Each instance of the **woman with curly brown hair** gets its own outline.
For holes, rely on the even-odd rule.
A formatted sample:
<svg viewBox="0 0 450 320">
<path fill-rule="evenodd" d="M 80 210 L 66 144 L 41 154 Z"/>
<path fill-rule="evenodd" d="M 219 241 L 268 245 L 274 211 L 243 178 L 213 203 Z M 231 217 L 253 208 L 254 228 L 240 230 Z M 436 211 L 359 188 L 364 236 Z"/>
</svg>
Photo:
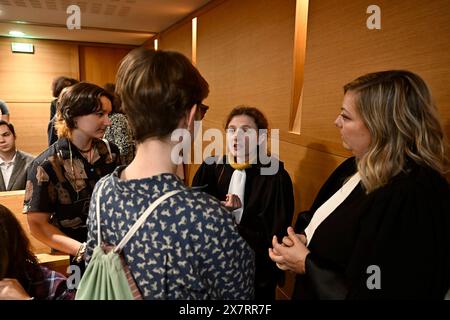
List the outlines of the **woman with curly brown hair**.
<svg viewBox="0 0 450 320">
<path fill-rule="evenodd" d="M 256 300 L 274 301 L 277 283 L 282 283 L 284 279 L 284 273 L 276 268 L 267 256 L 267 249 L 274 235 L 281 236 L 291 223 L 294 209 L 294 202 L 292 182 L 282 162 L 273 157 L 269 157 L 271 166 L 273 161 L 277 162 L 277 170 L 273 170 L 272 174 L 263 174 L 264 170 L 269 168 L 268 164 L 261 161 L 260 152 L 267 140 L 268 121 L 262 112 L 257 108 L 246 106 L 238 106 L 231 111 L 226 120 L 225 125 L 227 137 L 227 155 L 221 157 L 209 158 L 200 166 L 193 180 L 193 186 L 203 186 L 202 190 L 222 201 L 225 206 L 229 209 L 240 234 L 250 245 L 255 252 L 255 279 L 254 284 Z"/>
</svg>

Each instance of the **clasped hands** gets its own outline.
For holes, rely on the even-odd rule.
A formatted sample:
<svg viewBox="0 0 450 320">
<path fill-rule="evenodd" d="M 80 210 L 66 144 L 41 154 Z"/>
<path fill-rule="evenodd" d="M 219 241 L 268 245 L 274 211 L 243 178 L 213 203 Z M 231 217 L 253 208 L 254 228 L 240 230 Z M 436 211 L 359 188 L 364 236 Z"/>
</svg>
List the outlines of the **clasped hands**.
<svg viewBox="0 0 450 320">
<path fill-rule="evenodd" d="M 301 274 L 305 274 L 305 263 L 306 257 L 310 252 L 306 246 L 307 241 L 305 235 L 301 234 L 296 234 L 292 227 L 288 227 L 287 232 L 287 236 L 284 236 L 281 243 L 279 243 L 277 237 L 273 235 L 272 244 L 272 248 L 269 248 L 269 256 L 276 264 L 279 269 L 284 270 L 289 270 Z"/>
</svg>

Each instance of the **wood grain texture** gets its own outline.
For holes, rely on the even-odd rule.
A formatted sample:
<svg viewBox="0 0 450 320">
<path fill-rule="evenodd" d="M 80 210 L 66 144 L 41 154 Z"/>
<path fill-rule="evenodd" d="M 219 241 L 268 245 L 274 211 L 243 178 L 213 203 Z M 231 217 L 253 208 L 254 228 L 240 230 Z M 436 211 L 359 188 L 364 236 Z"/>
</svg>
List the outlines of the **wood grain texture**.
<svg viewBox="0 0 450 320">
<path fill-rule="evenodd" d="M 432 90 L 443 120 L 446 125 L 446 131 L 450 134 L 450 91 L 447 86 L 450 81 L 449 53 L 450 49 L 450 2 L 446 0 L 437 0 L 425 2 L 419 0 L 397 1 L 382 0 L 375 3 L 381 8 L 381 30 L 369 30 L 366 26 L 366 19 L 370 16 L 365 12 L 370 3 L 364 0 L 321 0 L 310 1 L 307 36 L 307 44 L 302 112 L 301 134 L 314 137 L 321 137 L 326 140 L 339 142 L 340 138 L 335 129 L 323 125 L 333 122 L 338 113 L 342 103 L 343 85 L 361 75 L 370 72 L 392 69 L 407 69 L 421 75 Z"/>
<path fill-rule="evenodd" d="M 197 66 L 210 85 L 210 95 L 207 100 L 207 104 L 212 106 L 208 112 L 208 117 L 215 120 L 222 121 L 233 107 L 243 104 L 259 107 L 270 119 L 273 127 L 288 130 L 292 90 L 294 32 L 295 18 L 295 0 L 271 1 L 250 0 L 246 1 L 230 0 L 198 17 L 198 33 Z"/>
<path fill-rule="evenodd" d="M 115 83 L 116 75 L 120 62 L 128 53 L 132 49 L 112 47 L 88 46 L 83 45 L 79 47 L 80 67 L 80 72 L 81 80 L 96 84 L 102 86 L 107 83 Z"/>
<path fill-rule="evenodd" d="M 0 37 L 0 76 L 2 80 L 0 87 L 0 99 L 8 103 L 13 102 L 48 102 L 49 106 L 52 99 L 51 89 L 51 85 L 54 78 L 62 75 L 79 79 L 78 52 L 78 48 L 76 44 L 63 42 L 26 39 L 16 39 Z M 11 53 L 11 42 L 23 42 L 32 43 L 35 48 L 35 54 Z M 46 117 L 49 118 L 49 110 Z"/>
<path fill-rule="evenodd" d="M 22 150 L 36 156 L 43 152 L 48 147 L 47 128 L 49 120 L 50 108 L 50 101 L 45 103 L 40 102 L 34 103 L 16 102 L 18 103 L 7 103 L 11 113 L 10 120 L 14 125 L 17 137 L 16 142 L 16 147 L 20 150 Z"/>
<path fill-rule="evenodd" d="M 177 51 L 183 54 L 190 59 L 192 58 L 192 27 L 191 20 L 189 20 L 179 25 L 175 28 L 171 29 L 167 32 L 162 34 L 159 38 L 159 46 L 161 50 Z"/>
<path fill-rule="evenodd" d="M 17 191 L 0 192 L 0 203 L 12 211 L 24 230 L 29 239 L 34 253 L 50 253 L 50 248 L 32 236 L 30 232 L 27 220 L 27 215 L 22 213 L 25 190 Z"/>
</svg>

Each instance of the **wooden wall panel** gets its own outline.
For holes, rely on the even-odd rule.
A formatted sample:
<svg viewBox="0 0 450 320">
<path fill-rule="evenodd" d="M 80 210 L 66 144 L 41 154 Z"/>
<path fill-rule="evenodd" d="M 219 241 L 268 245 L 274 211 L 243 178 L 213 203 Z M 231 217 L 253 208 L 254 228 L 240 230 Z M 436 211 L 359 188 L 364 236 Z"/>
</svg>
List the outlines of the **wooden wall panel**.
<svg viewBox="0 0 450 320">
<path fill-rule="evenodd" d="M 321 137 L 326 140 L 339 142 L 340 138 L 335 129 L 324 124 L 333 122 L 341 106 L 343 93 L 342 86 L 357 77 L 368 72 L 392 69 L 408 69 L 421 75 L 429 85 L 434 94 L 448 133 L 450 133 L 450 91 L 448 85 L 450 81 L 450 40 L 450 2 L 446 0 L 437 0 L 425 2 L 418 0 L 408 0 L 396 1 L 382 0 L 375 2 L 381 9 L 381 30 L 369 30 L 366 26 L 366 20 L 370 15 L 365 13 L 371 2 L 364 0 L 317 0 L 310 1 L 309 14 L 302 114 L 301 133 L 308 136 Z"/>
<path fill-rule="evenodd" d="M 397 68 L 406 68 L 421 75 L 429 85 L 435 97 L 447 134 L 450 135 L 450 91 L 447 86 L 450 81 L 449 53 L 450 49 L 450 2 L 446 0 L 435 0 L 424 3 L 418 0 L 380 1 L 382 30 L 370 30 L 366 29 L 367 7 L 374 3 L 364 0 L 317 0 L 309 1 L 304 87 L 297 117 L 301 134 L 288 133 L 288 127 L 293 115 L 289 115 L 292 97 L 294 25 L 295 1 L 244 1 L 229 0 L 198 16 L 198 33 L 197 66 L 210 84 L 211 92 L 207 102 L 211 106 L 204 121 L 204 127 L 223 127 L 223 122 L 230 109 L 237 104 L 246 103 L 258 106 L 268 115 L 272 128 L 281 128 L 280 156 L 293 180 L 296 204 L 296 213 L 309 208 L 319 188 L 334 169 L 351 154 L 342 148 L 339 133 L 333 123 L 340 109 L 343 97 L 342 86 L 356 77 L 368 72 Z M 294 275 L 288 273 L 288 280 L 278 298 L 291 296 Z M 198 165 L 191 165 L 191 179 Z"/>
<path fill-rule="evenodd" d="M 102 86 L 106 83 L 115 83 L 116 75 L 120 62 L 128 53 L 132 49 L 130 48 L 102 47 L 103 46 L 87 46 L 83 45 L 79 47 L 80 72 L 81 80 L 97 84 L 97 85 Z"/>
<path fill-rule="evenodd" d="M 16 144 L 18 149 L 25 151 L 36 156 L 48 148 L 47 131 L 48 120 L 49 116 L 50 102 L 47 103 L 9 103 L 8 106 L 11 112 L 10 120 L 14 125 L 17 137 Z"/>
<path fill-rule="evenodd" d="M 24 195 L 25 193 L 24 189 L 19 191 L 0 192 L 0 203 L 12 211 L 24 230 L 30 241 L 31 246 L 34 253 L 50 253 L 50 248 L 32 236 L 31 235 L 27 221 L 27 216 L 22 213 Z"/>
<path fill-rule="evenodd" d="M 55 77 L 64 75 L 75 78 L 79 78 L 78 51 L 77 44 L 64 42 L 26 39 L 20 39 L 0 38 L 0 75 L 1 79 L 0 92 L 0 98 L 7 103 L 10 113 L 10 120 L 14 125 L 18 136 L 17 143 L 18 148 L 34 155 L 40 154 L 47 146 L 47 126 L 50 114 L 50 103 L 52 99 L 51 84 Z M 10 46 L 11 41 L 29 42 L 35 45 L 35 54 L 12 53 Z"/>
<path fill-rule="evenodd" d="M 15 39 L 0 37 L 0 75 L 1 79 L 0 92 L 0 99 L 9 102 L 49 102 L 49 106 L 52 99 L 51 90 L 51 84 L 54 78 L 58 76 L 64 75 L 78 79 L 78 49 L 76 44 L 66 43 L 54 41 L 50 41 L 27 39 Z M 11 53 L 11 42 L 25 42 L 34 44 L 35 50 L 35 54 Z M 46 117 L 49 118 L 49 110 Z"/>
<path fill-rule="evenodd" d="M 183 54 L 190 59 L 192 59 L 192 24 L 190 19 L 175 28 L 170 30 L 159 37 L 159 48 L 163 50 L 177 51 Z"/>
<path fill-rule="evenodd" d="M 211 106 L 207 117 L 221 125 L 226 116 L 233 107 L 242 104 L 247 104 L 258 107 L 270 117 L 272 127 L 287 130 L 289 125 L 289 108 L 291 103 L 293 66 L 293 55 L 295 15 L 295 0 L 270 1 L 250 0 L 246 1 L 230 0 L 198 17 L 197 66 L 210 84 L 210 95 L 206 102 Z"/>
</svg>

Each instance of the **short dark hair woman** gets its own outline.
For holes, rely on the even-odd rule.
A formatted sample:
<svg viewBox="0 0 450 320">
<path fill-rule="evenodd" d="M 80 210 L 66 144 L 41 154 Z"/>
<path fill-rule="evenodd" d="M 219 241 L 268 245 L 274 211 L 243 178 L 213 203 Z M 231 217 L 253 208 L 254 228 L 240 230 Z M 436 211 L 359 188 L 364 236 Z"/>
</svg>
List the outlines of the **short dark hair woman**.
<svg viewBox="0 0 450 320">
<path fill-rule="evenodd" d="M 88 213 L 90 198 L 96 182 L 103 176 L 113 171 L 120 162 L 120 155 L 117 147 L 112 144 L 107 144 L 102 140 L 106 127 L 111 124 L 108 115 L 111 111 L 111 98 L 104 90 L 96 85 L 82 82 L 65 89 L 60 98 L 56 126 L 59 139 L 33 161 L 28 173 L 24 206 L 24 210 L 28 215 L 28 221 L 32 234 L 38 239 L 52 248 L 74 256 L 77 261 L 82 261 L 87 232 L 86 221 Z"/>
</svg>

